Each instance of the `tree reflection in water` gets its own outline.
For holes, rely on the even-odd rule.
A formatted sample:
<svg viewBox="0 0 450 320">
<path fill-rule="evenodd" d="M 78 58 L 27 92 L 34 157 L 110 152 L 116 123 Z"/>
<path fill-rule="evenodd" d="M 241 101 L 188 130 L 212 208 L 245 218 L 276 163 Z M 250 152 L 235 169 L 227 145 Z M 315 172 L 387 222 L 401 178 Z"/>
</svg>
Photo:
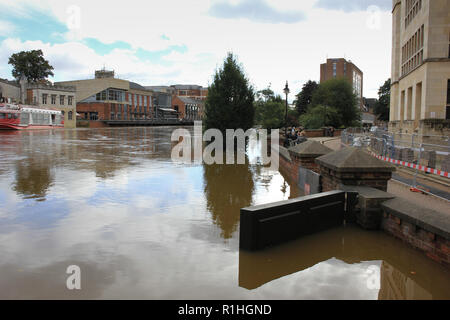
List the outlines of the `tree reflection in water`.
<svg viewBox="0 0 450 320">
<path fill-rule="evenodd" d="M 216 164 L 210 165 L 203 164 L 205 185 L 204 189 L 207 202 L 207 209 L 211 212 L 214 223 L 222 229 L 221 236 L 225 239 L 230 239 L 236 230 L 240 217 L 240 209 L 251 205 L 254 191 L 254 184 L 253 175 L 247 160 L 245 165 L 220 165 Z"/>
</svg>

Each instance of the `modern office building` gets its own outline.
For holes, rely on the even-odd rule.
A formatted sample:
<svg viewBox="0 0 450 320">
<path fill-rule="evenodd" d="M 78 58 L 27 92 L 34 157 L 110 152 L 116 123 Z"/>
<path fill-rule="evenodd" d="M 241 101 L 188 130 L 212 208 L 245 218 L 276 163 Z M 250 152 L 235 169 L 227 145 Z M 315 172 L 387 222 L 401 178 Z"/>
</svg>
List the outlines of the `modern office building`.
<svg viewBox="0 0 450 320">
<path fill-rule="evenodd" d="M 320 66 L 320 81 L 321 83 L 331 79 L 344 78 L 348 80 L 351 84 L 354 90 L 354 92 L 357 96 L 361 111 L 364 105 L 363 96 L 363 72 L 353 63 L 343 58 L 339 58 L 337 59 L 326 59 L 328 61 Z"/>
<path fill-rule="evenodd" d="M 450 6 L 450 0 L 393 0 L 393 9 L 392 64 L 390 118 L 389 129 L 394 132 L 446 135 L 450 132 Z"/>
<path fill-rule="evenodd" d="M 77 97 L 77 113 L 80 114 L 81 119 L 86 120 L 91 122 L 91 127 L 96 126 L 102 126 L 101 122 L 119 120 L 143 120 L 153 118 L 155 113 L 153 109 L 153 100 L 154 92 L 136 83 L 120 79 L 114 78 L 114 71 L 100 70 L 95 72 L 95 79 L 59 82 L 58 85 L 68 85 L 76 87 Z"/>
</svg>

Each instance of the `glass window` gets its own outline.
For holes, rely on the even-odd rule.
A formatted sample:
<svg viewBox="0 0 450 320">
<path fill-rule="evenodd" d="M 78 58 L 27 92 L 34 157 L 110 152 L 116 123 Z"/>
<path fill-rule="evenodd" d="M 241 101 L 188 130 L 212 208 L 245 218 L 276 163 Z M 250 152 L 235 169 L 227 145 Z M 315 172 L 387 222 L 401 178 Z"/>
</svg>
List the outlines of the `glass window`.
<svg viewBox="0 0 450 320">
<path fill-rule="evenodd" d="M 56 104 L 56 95 L 51 95 L 51 104 L 54 104 L 52 105 Z"/>
<path fill-rule="evenodd" d="M 73 113 L 74 112 L 70 111 L 68 113 L 68 120 L 73 120 Z"/>
<path fill-rule="evenodd" d="M 42 97 L 42 102 L 43 104 L 47 104 L 47 94 L 43 94 Z"/>
<path fill-rule="evenodd" d="M 64 105 L 65 101 L 65 96 L 64 95 L 60 95 L 60 105 Z"/>
<path fill-rule="evenodd" d="M 73 101 L 73 96 L 68 96 L 68 105 L 72 105 Z"/>
<path fill-rule="evenodd" d="M 5 119 L 5 113 L 0 113 L 0 119 Z"/>
</svg>

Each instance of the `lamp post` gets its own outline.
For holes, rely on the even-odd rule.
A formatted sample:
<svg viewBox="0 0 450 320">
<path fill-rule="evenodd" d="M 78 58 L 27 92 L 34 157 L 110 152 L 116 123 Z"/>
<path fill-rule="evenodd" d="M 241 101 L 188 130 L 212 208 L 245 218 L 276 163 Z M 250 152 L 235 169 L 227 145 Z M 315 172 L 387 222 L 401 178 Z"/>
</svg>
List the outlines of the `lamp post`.
<svg viewBox="0 0 450 320">
<path fill-rule="evenodd" d="M 288 104 L 288 95 L 290 92 L 288 85 L 288 81 L 287 80 L 286 85 L 284 89 L 284 92 L 286 96 L 286 105 L 285 122 L 285 137 L 287 140 L 287 126 Z"/>
</svg>

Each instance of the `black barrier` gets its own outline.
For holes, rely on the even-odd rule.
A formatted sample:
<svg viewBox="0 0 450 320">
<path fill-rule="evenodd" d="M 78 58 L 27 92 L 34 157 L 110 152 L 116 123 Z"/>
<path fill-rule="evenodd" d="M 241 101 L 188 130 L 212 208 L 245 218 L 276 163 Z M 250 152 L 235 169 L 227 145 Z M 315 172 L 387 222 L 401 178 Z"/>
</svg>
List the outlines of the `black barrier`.
<svg viewBox="0 0 450 320">
<path fill-rule="evenodd" d="M 269 246 L 278 244 L 299 238 L 299 237 L 328 229 L 343 224 L 345 212 L 346 193 L 342 191 L 333 191 L 269 204 L 245 208 L 241 209 L 240 218 L 240 249 L 253 251 L 263 249 Z"/>
</svg>

